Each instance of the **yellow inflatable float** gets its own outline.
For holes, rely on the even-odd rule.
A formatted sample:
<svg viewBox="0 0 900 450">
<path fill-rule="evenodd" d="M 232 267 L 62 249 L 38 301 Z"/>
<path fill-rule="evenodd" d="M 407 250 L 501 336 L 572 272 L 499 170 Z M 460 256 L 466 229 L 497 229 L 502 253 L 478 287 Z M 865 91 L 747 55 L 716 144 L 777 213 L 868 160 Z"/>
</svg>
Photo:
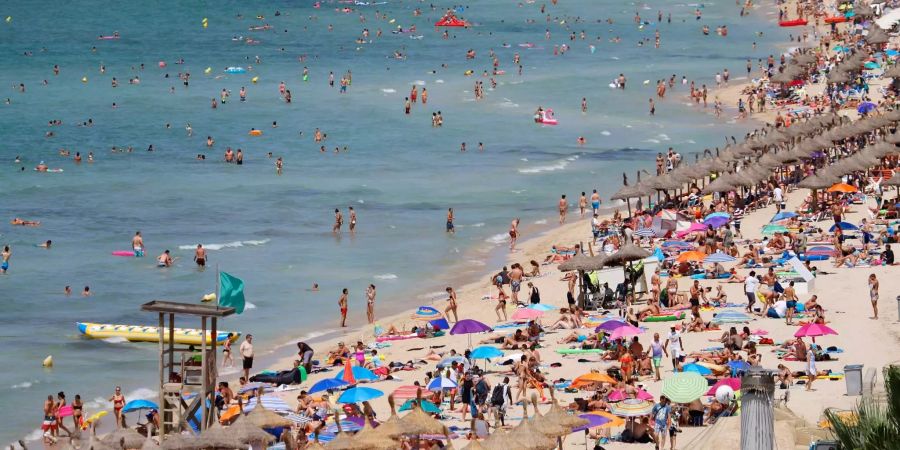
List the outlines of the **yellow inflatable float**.
<svg viewBox="0 0 900 450">
<path fill-rule="evenodd" d="M 125 325 L 89 323 L 78 322 L 77 326 L 80 333 L 87 337 L 94 339 L 102 339 L 120 337 L 132 342 L 159 342 L 159 327 L 149 326 Z M 201 330 L 196 329 L 174 328 L 174 339 L 175 343 L 187 345 L 201 345 Z M 216 342 L 221 344 L 228 340 L 233 342 L 241 336 L 239 332 L 217 331 Z M 210 332 L 212 330 L 207 330 L 207 345 L 212 343 Z M 164 341 L 168 342 L 169 331 L 164 329 Z"/>
<path fill-rule="evenodd" d="M 260 136 L 263 134 L 261 130 L 253 129 L 252 128 L 249 132 L 249 135 L 254 136 Z"/>
</svg>

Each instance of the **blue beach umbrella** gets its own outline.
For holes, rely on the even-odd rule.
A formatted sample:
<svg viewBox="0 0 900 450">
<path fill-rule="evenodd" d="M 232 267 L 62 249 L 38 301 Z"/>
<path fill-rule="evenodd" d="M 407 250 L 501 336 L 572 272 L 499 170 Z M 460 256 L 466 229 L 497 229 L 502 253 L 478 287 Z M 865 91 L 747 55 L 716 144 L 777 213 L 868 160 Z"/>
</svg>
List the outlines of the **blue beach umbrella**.
<svg viewBox="0 0 900 450">
<path fill-rule="evenodd" d="M 436 391 L 446 389 L 452 389 L 457 387 L 458 385 L 454 380 L 444 377 L 439 377 L 432 380 L 427 384 L 427 389 L 431 391 Z"/>
<path fill-rule="evenodd" d="M 351 368 L 353 376 L 357 381 L 361 380 L 372 381 L 377 380 L 380 378 L 370 370 L 364 367 L 360 366 L 354 366 Z M 340 371 L 334 378 L 343 381 L 344 372 Z"/>
<path fill-rule="evenodd" d="M 346 390 L 342 393 L 338 399 L 338 403 L 357 403 L 378 398 L 385 394 L 381 391 L 373 388 L 365 387 L 357 387 Z"/>
<path fill-rule="evenodd" d="M 748 370 L 750 366 L 746 361 L 731 361 L 726 364 L 731 370 L 733 375 L 737 374 L 737 372 L 744 371 Z"/>
<path fill-rule="evenodd" d="M 439 368 L 449 367 L 453 362 L 460 363 L 464 363 L 465 357 L 461 355 L 457 355 L 455 356 L 449 356 L 442 359 L 437 365 L 438 369 Z"/>
<path fill-rule="evenodd" d="M 706 257 L 703 262 L 708 264 L 715 263 L 723 263 L 732 262 L 737 259 L 725 253 L 717 252 Z"/>
<path fill-rule="evenodd" d="M 440 408 L 436 405 L 428 400 L 420 400 L 419 405 L 424 412 L 431 414 L 440 414 L 441 412 Z M 412 409 L 413 405 L 416 401 L 415 399 L 409 399 L 399 408 L 399 412 L 407 411 Z"/>
<path fill-rule="evenodd" d="M 832 225 L 830 229 L 829 228 L 829 232 L 833 232 L 838 226 L 840 227 L 842 231 L 855 231 L 859 229 L 857 226 L 847 222 L 839 222 L 839 223 Z"/>
<path fill-rule="evenodd" d="M 875 109 L 876 107 L 875 103 L 869 102 L 863 102 L 858 106 L 857 110 L 859 114 L 865 114 Z"/>
<path fill-rule="evenodd" d="M 704 366 L 694 363 L 690 363 L 683 366 L 683 372 L 694 372 L 704 376 L 712 374 L 712 371 L 708 368 Z"/>
<path fill-rule="evenodd" d="M 313 385 L 308 392 L 311 394 L 318 392 L 333 389 L 349 385 L 346 381 L 336 378 L 327 378 L 321 380 Z"/>
<path fill-rule="evenodd" d="M 704 218 L 704 222 L 707 221 L 712 218 L 717 217 L 723 217 L 729 220 L 730 216 L 728 213 L 722 212 L 715 212 L 710 214 L 709 214 Z"/>
<path fill-rule="evenodd" d="M 261 402 L 263 407 L 272 411 L 281 412 L 290 412 L 294 410 L 282 399 L 274 395 L 263 395 L 265 396 L 251 398 L 243 408 L 244 412 L 252 411 Z"/>
<path fill-rule="evenodd" d="M 133 400 L 126 403 L 122 410 L 123 413 L 127 413 L 144 409 L 159 409 L 156 404 L 148 400 Z"/>
<path fill-rule="evenodd" d="M 777 214 L 772 218 L 770 222 L 775 222 L 791 218 L 797 216 L 797 214 L 793 212 L 787 211 L 782 211 Z"/>
<path fill-rule="evenodd" d="M 472 350 L 471 354 L 471 358 L 476 359 L 487 359 L 499 357 L 503 356 L 503 352 L 499 349 L 492 346 L 487 345 L 478 347 Z"/>
<path fill-rule="evenodd" d="M 652 229 L 648 228 L 640 228 L 634 232 L 634 234 L 640 237 L 646 237 L 651 238 L 656 236 L 656 232 Z"/>
</svg>

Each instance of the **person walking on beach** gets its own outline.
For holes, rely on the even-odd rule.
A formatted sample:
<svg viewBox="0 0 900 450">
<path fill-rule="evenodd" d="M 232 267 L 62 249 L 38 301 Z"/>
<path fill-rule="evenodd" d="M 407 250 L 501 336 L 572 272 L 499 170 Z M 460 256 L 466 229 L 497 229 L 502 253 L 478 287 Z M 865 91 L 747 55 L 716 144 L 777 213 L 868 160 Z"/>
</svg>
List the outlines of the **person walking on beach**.
<svg viewBox="0 0 900 450">
<path fill-rule="evenodd" d="M 454 219 L 454 215 L 453 208 L 448 208 L 447 218 L 446 223 L 446 232 L 455 234 Z"/>
<path fill-rule="evenodd" d="M 520 222 L 520 218 L 516 218 L 512 220 L 509 232 L 510 240 L 510 247 L 509 245 L 510 252 L 514 252 L 517 239 L 519 235 L 518 227 Z"/>
<path fill-rule="evenodd" d="M 121 387 L 116 385 L 114 395 L 108 400 L 113 403 L 114 411 L 114 415 L 116 422 L 116 429 L 120 428 L 122 425 L 122 410 L 125 406 L 126 402 L 125 398 L 121 391 Z"/>
<path fill-rule="evenodd" d="M 205 266 L 207 258 L 206 251 L 202 246 L 202 244 L 198 244 L 195 251 L 194 260 L 198 267 L 202 270 Z"/>
<path fill-rule="evenodd" d="M 592 192 L 591 198 L 590 198 L 593 215 L 597 215 L 598 214 L 601 201 L 600 197 L 596 189 L 595 188 Z"/>
<path fill-rule="evenodd" d="M 223 358 L 222 367 L 234 367 L 234 363 L 232 353 L 231 345 L 232 343 L 233 333 L 229 333 L 227 339 L 223 343 Z"/>
<path fill-rule="evenodd" d="M 498 289 L 498 302 L 495 308 L 495 312 L 498 318 L 498 322 L 508 320 L 506 310 L 505 310 L 508 297 L 503 288 L 502 281 L 497 281 L 496 285 Z M 500 313 L 502 310 L 503 316 L 502 320 Z"/>
<path fill-rule="evenodd" d="M 142 257 L 144 253 L 144 245 L 140 231 L 137 231 L 134 236 L 132 240 L 132 246 L 134 253 L 134 257 Z"/>
<path fill-rule="evenodd" d="M 370 284 L 366 290 L 367 306 L 367 316 L 369 325 L 375 323 L 375 315 L 374 311 L 376 294 L 376 288 L 374 284 Z"/>
<path fill-rule="evenodd" d="M 585 214 L 587 206 L 587 200 L 586 193 L 582 192 L 580 197 L 579 200 L 579 207 L 580 217 L 583 218 Z"/>
<path fill-rule="evenodd" d="M 335 212 L 335 223 L 334 223 L 332 232 L 335 234 L 339 233 L 341 230 L 343 219 L 342 213 L 336 207 Z"/>
<path fill-rule="evenodd" d="M 868 282 L 869 294 L 874 316 L 871 318 L 877 321 L 878 317 L 878 311 L 877 304 L 879 297 L 879 281 L 874 273 L 869 275 Z"/>
<path fill-rule="evenodd" d="M 812 391 L 812 383 L 816 380 L 818 375 L 816 367 L 815 353 L 811 345 L 807 347 L 806 356 L 807 363 L 806 366 L 807 380 L 805 390 L 808 391 Z"/>
<path fill-rule="evenodd" d="M 446 289 L 448 296 L 448 305 L 444 312 L 449 319 L 451 311 L 452 313 L 454 322 L 458 322 L 457 307 L 457 295 L 454 289 L 448 286 Z"/>
<path fill-rule="evenodd" d="M 253 365 L 254 351 L 252 343 L 253 338 L 252 334 L 248 334 L 245 339 L 245 341 L 241 344 L 239 349 L 242 359 L 242 364 L 245 380 L 250 378 L 249 372 Z"/>
<path fill-rule="evenodd" d="M 651 363 L 653 367 L 655 381 L 660 381 L 661 379 L 660 370 L 662 358 L 664 353 L 667 353 L 666 349 L 661 343 L 659 333 L 654 333 L 653 340 L 648 351 L 651 357 Z"/>
<path fill-rule="evenodd" d="M 679 372 L 679 363 L 683 361 L 682 351 L 683 347 L 682 345 L 681 334 L 677 331 L 675 326 L 670 326 L 670 332 L 664 345 L 667 350 L 666 353 L 671 358 L 673 366 L 673 372 Z"/>
<path fill-rule="evenodd" d="M 752 313 L 753 311 L 752 307 L 756 300 L 756 292 L 759 286 L 759 281 L 756 276 L 756 271 L 751 271 L 747 277 L 744 283 L 744 289 L 748 300 L 748 304 L 746 308 L 746 312 Z"/>
<path fill-rule="evenodd" d="M 348 289 L 344 288 L 340 297 L 339 298 L 338 305 L 340 310 L 341 318 L 341 327 L 346 327 L 346 321 L 348 309 Z"/>
<path fill-rule="evenodd" d="M 671 448 L 674 450 L 675 429 L 673 425 L 672 416 L 668 398 L 664 395 L 662 395 L 659 402 L 652 408 L 651 415 L 654 420 L 654 432 L 656 439 L 656 449 L 665 449 L 666 436 L 670 436 L 672 441 Z"/>
<path fill-rule="evenodd" d="M 519 303 L 518 294 L 521 288 L 521 283 L 524 278 L 524 272 L 521 266 L 517 262 L 511 266 L 511 269 L 508 274 L 510 281 L 512 296 L 511 301 L 517 306 Z M 505 309 L 504 314 L 505 316 Z"/>
<path fill-rule="evenodd" d="M 568 203 L 566 199 L 566 195 L 564 193 L 558 203 L 559 215 L 559 224 L 565 224 L 566 216 L 568 208 Z"/>
</svg>

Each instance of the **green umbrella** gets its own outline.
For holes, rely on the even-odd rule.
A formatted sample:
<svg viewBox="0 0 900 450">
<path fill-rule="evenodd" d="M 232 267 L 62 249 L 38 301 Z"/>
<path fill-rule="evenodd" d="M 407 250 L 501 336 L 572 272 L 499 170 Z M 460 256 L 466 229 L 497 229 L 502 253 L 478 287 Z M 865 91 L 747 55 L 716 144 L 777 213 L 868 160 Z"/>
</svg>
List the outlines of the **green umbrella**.
<svg viewBox="0 0 900 450">
<path fill-rule="evenodd" d="M 766 236 L 773 235 L 776 233 L 787 233 L 788 231 L 786 227 L 779 225 L 767 225 L 763 227 L 762 234 Z"/>
<path fill-rule="evenodd" d="M 701 397 L 708 389 L 708 385 L 707 380 L 696 372 L 679 372 L 664 381 L 662 390 L 662 394 L 669 398 L 673 403 L 689 403 Z"/>
</svg>

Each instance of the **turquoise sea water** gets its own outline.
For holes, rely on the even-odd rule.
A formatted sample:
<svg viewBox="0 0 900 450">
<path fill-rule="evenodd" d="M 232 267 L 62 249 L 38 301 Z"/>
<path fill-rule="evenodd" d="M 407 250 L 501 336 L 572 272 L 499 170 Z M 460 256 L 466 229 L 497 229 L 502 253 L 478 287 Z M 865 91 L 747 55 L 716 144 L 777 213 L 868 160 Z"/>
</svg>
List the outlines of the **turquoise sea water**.
<svg viewBox="0 0 900 450">
<path fill-rule="evenodd" d="M 734 79 L 743 75 L 746 58 L 766 57 L 788 33 L 774 29 L 762 13 L 740 19 L 733 3 L 703 3 L 703 21 L 694 21 L 695 4 L 655 1 L 646 4 L 581 0 L 563 0 L 547 7 L 549 23 L 535 4 L 486 0 L 469 4 L 461 14 L 477 26 L 451 30 L 447 41 L 430 25 L 451 5 L 392 1 L 378 6 L 303 2 L 130 2 L 114 4 L 91 2 L 5 2 L 0 13 L 12 19 L 0 24 L 0 97 L 11 102 L 0 106 L 0 187 L 0 244 L 13 246 L 10 272 L 0 278 L 3 305 L 0 386 L 0 443 L 35 434 L 45 396 L 63 389 L 70 399 L 79 392 L 94 412 L 118 383 L 130 398 L 152 395 L 156 373 L 155 346 L 81 339 L 75 321 L 152 325 L 155 318 L 137 308 L 151 299 L 194 301 L 214 288 L 214 271 L 197 272 L 190 259 L 197 242 L 210 248 L 210 263 L 245 280 L 250 309 L 222 327 L 255 334 L 260 354 L 291 343 L 291 338 L 335 330 L 339 289 L 350 288 L 351 325 L 364 322 L 362 291 L 369 282 L 378 285 L 380 311 L 396 311 L 421 304 L 452 279 L 485 271 L 512 217 L 521 215 L 526 233 L 538 233 L 554 223 L 554 204 L 562 192 L 576 203 L 579 191 L 596 188 L 606 197 L 619 187 L 623 169 L 632 174 L 639 163 L 651 170 L 653 155 L 672 146 L 685 154 L 722 143 L 725 135 L 742 135 L 750 124 L 715 119 L 688 106 L 680 85 L 658 104 L 656 118 L 647 116 L 647 99 L 655 95 L 655 80 L 675 74 L 709 84 L 716 71 L 728 66 Z M 331 236 L 333 208 L 358 210 L 357 236 Z M 110 252 L 127 248 L 136 229 L 144 235 L 148 258 L 115 258 Z M 429 103 L 403 115 L 403 99 L 413 84 L 429 89 Z M 503 74 L 495 91 L 480 73 L 490 68 L 489 50 L 497 52 Z M 536 126 L 530 117 L 538 105 L 554 109 L 560 125 Z M 344 96 L 326 83 L 331 70 L 337 79 L 349 69 L 354 81 Z M 658 8 L 673 15 L 673 24 L 634 25 L 634 11 L 655 23 Z M 224 146 L 244 149 L 244 166 L 221 163 Z M 57 154 L 60 148 L 94 154 L 95 162 L 78 164 Z M 178 258 L 173 269 L 156 269 L 153 259 L 166 248 Z M 443 231 L 446 208 L 455 208 L 458 234 L 449 237 Z M 702 36 L 700 25 L 728 25 L 729 37 Z M 627 91 L 613 91 L 606 86 L 621 71 L 630 79 Z M 12 227 L 6 222 L 16 216 L 43 222 L 38 228 Z M 421 39 L 390 33 L 391 28 L 416 24 Z M 266 152 L 285 158 L 284 174 L 278 177 Z M 225 87 L 232 98 L 213 111 L 209 103 Z M 476 78 L 488 88 L 485 99 L 475 102 L 472 91 Z M 316 127 L 328 134 L 325 154 L 311 136 Z M 63 173 L 40 174 L 30 170 L 41 160 Z M 280 80 L 293 92 L 291 105 L 279 100 Z M 225 74 L 226 66 L 254 66 L 248 74 Z M 52 353 L 57 363 L 51 371 L 40 368 L 40 360 Z M 430 113 L 441 110 L 444 127 L 431 128 Z M 356 44 L 363 27 L 370 29 L 373 43 Z M 553 44 L 572 46 L 566 55 L 553 56 Z M 515 51 L 522 55 L 523 75 L 511 64 Z M 111 153 L 112 146 L 134 146 L 134 153 Z M 654 30 L 662 32 L 662 49 L 653 49 Z M 243 35 L 261 41 L 257 46 L 232 40 Z M 569 33 L 583 30 L 588 39 L 569 41 Z M 190 71 L 190 86 L 185 88 L 176 76 Z M 95 294 L 87 299 L 77 295 L 86 284 Z M 304 291 L 315 281 L 322 287 L 317 295 Z M 273 29 L 251 32 L 248 27 L 266 23 Z M 588 115 L 580 112 L 581 97 L 589 99 Z M 238 102 L 240 87 L 248 89 L 247 102 Z M 251 127 L 265 131 L 262 137 L 247 136 Z M 310 69 L 309 82 L 300 81 L 304 65 Z M 215 147 L 206 149 L 205 136 L 215 137 Z M 477 51 L 474 61 L 464 58 L 468 48 Z M 35 245 L 52 238 L 50 251 Z M 347 153 L 333 154 L 334 146 L 349 147 Z M 116 31 L 119 40 L 97 40 Z M 76 292 L 70 297 L 62 295 L 65 284 Z M 391 57 L 395 50 L 408 56 L 403 61 Z M 584 147 L 575 145 L 578 135 L 588 139 Z M 76 126 L 91 118 L 94 127 Z"/>
</svg>

